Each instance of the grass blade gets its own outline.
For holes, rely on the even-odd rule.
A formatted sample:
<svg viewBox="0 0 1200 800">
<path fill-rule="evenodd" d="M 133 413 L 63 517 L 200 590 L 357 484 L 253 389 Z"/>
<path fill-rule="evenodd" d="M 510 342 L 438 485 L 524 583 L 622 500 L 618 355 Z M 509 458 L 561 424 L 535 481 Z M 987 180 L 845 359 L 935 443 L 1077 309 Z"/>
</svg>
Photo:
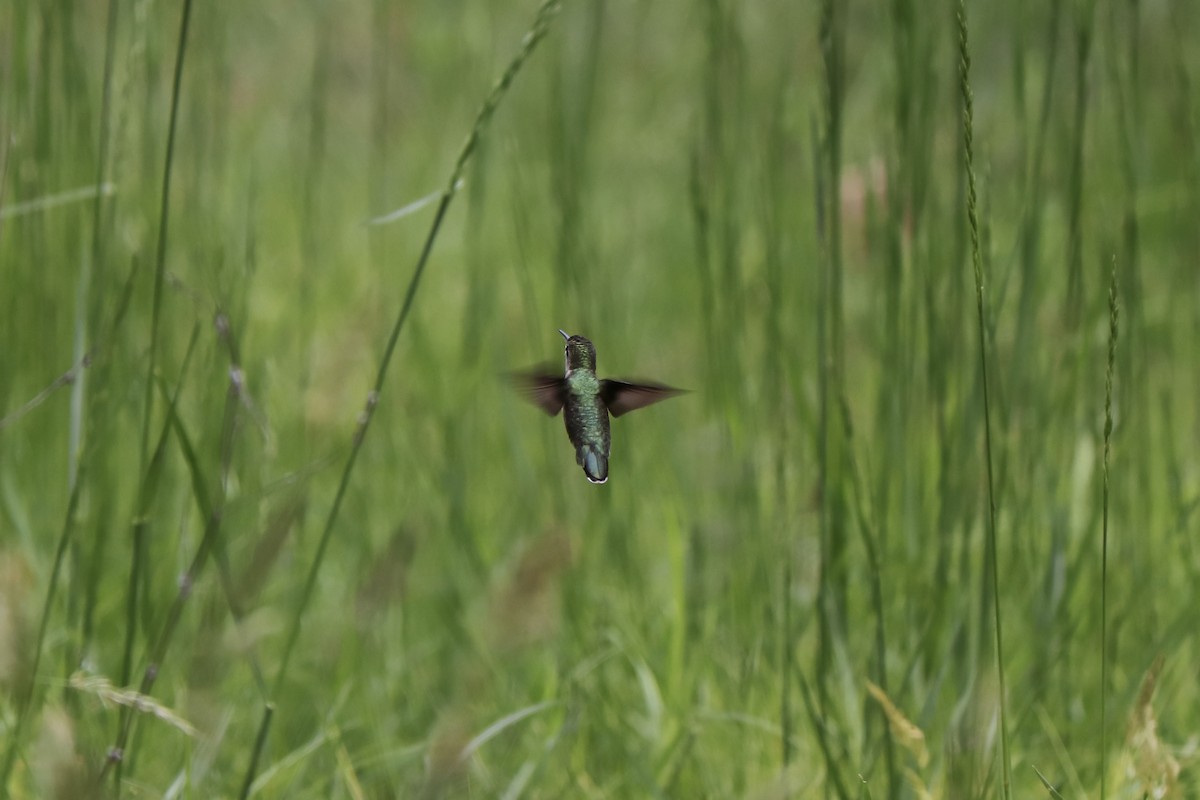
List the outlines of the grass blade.
<svg viewBox="0 0 1200 800">
<path fill-rule="evenodd" d="M 1101 603 L 1101 675 L 1100 682 L 1101 704 L 1100 739 L 1101 800 L 1106 797 L 1107 761 L 1106 733 L 1107 729 L 1108 658 L 1107 639 L 1107 604 L 1109 517 L 1109 468 L 1111 439 L 1113 430 L 1112 401 L 1119 312 L 1116 262 L 1114 258 L 1109 291 L 1109 334 L 1105 389 L 1105 417 L 1103 433 L 1102 506 Z"/>
<path fill-rule="evenodd" d="M 968 187 L 967 210 L 971 242 L 971 251 L 976 293 L 980 370 L 983 392 L 985 455 L 988 497 L 987 518 L 987 540 L 993 590 L 992 603 L 999 701 L 1003 794 L 1004 798 L 1011 798 L 1011 765 L 1006 708 L 1002 628 L 999 596 L 1000 590 L 997 539 L 995 524 L 995 497 L 985 318 L 984 311 L 984 288 L 977 207 L 977 195 L 973 155 L 973 95 L 970 84 L 970 56 L 965 1 L 959 0 L 957 16 L 961 97 L 963 112 L 963 140 Z"/>
</svg>

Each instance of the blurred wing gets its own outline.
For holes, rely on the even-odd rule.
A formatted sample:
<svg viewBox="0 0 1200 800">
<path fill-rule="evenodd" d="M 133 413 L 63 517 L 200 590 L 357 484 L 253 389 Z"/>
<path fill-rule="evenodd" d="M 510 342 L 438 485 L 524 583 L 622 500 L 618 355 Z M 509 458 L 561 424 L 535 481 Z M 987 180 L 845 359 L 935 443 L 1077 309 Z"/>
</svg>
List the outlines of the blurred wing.
<svg viewBox="0 0 1200 800">
<path fill-rule="evenodd" d="M 525 395 L 526 399 L 539 407 L 549 415 L 554 417 L 561 411 L 565 401 L 566 386 L 564 378 L 560 375 L 538 372 L 514 373 L 511 378 L 515 385 Z"/>
<path fill-rule="evenodd" d="M 600 395 L 614 418 L 682 393 L 684 390 L 656 383 L 633 383 L 608 379 L 601 381 Z"/>
</svg>

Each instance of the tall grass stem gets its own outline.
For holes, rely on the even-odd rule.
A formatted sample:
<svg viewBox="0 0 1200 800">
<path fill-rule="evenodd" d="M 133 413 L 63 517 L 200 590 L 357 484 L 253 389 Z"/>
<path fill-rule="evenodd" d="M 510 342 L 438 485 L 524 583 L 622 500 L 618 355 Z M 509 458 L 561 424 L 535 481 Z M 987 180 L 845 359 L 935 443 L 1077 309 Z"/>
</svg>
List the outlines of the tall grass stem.
<svg viewBox="0 0 1200 800">
<path fill-rule="evenodd" d="M 1114 257 L 1108 298 L 1109 316 L 1109 333 L 1105 388 L 1105 410 L 1103 454 L 1101 594 L 1101 676 L 1100 680 L 1101 698 L 1100 742 L 1101 800 L 1106 798 L 1107 762 L 1106 753 L 1108 673 L 1107 624 L 1107 581 L 1109 521 L 1110 449 L 1113 428 L 1112 409 L 1113 381 L 1114 375 L 1119 316 L 1116 262 Z"/>
<path fill-rule="evenodd" d="M 139 473 L 142 477 L 139 499 L 150 478 L 149 446 L 158 353 L 160 346 L 160 323 L 169 219 L 170 195 L 183 69 L 192 4 L 191 0 L 183 0 L 174 71 L 162 182 L 151 312 L 151 322 L 143 401 L 139 454 Z M 130 571 L 126 601 L 126 630 L 119 684 L 129 685 L 133 664 L 133 650 L 137 636 L 140 590 L 145 560 L 145 506 L 139 503 L 131 537 Z M 114 751 L 116 762 L 114 773 L 115 796 L 120 797 L 123 760 L 119 751 Z M 130 711 L 124 708 L 119 724 L 117 738 L 122 741 L 127 735 Z M 114 762 L 111 756 L 105 763 L 105 769 Z"/>
<path fill-rule="evenodd" d="M 963 137 L 967 185 L 967 208 L 976 296 L 980 370 L 983 397 L 985 456 L 987 479 L 987 539 L 993 592 L 992 603 L 999 699 L 999 717 L 1004 798 L 1011 798 L 1011 773 L 1006 704 L 1000 589 L 995 511 L 995 494 L 987 354 L 983 275 L 977 206 L 977 194 L 973 154 L 973 95 L 970 85 L 970 57 L 965 1 L 959 0 L 957 16 L 961 96 L 963 107 Z"/>
</svg>

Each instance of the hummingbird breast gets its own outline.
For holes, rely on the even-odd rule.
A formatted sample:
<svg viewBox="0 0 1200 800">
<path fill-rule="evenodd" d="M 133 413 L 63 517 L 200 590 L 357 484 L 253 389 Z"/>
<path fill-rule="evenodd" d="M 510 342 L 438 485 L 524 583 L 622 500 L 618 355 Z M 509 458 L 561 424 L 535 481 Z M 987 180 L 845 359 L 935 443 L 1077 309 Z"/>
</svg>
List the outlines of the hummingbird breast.
<svg viewBox="0 0 1200 800">
<path fill-rule="evenodd" d="M 599 381 L 591 370 L 574 369 L 567 377 L 567 396 L 564 405 L 564 420 L 569 439 L 576 449 L 577 463 L 582 466 L 589 479 L 594 482 L 603 482 L 607 479 L 608 461 L 610 450 L 610 423 L 608 410 L 599 396 Z"/>
</svg>

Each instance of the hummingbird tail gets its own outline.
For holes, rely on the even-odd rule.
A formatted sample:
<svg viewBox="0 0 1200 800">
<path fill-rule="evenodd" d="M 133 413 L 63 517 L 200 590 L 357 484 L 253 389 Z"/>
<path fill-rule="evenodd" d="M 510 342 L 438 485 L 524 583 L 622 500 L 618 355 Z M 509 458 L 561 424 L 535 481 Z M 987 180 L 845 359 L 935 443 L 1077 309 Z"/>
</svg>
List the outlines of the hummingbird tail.
<svg viewBox="0 0 1200 800">
<path fill-rule="evenodd" d="M 598 484 L 606 483 L 608 476 L 608 458 L 597 449 L 585 445 L 578 450 L 578 461 L 582 467 L 588 480 L 593 483 Z"/>
</svg>

